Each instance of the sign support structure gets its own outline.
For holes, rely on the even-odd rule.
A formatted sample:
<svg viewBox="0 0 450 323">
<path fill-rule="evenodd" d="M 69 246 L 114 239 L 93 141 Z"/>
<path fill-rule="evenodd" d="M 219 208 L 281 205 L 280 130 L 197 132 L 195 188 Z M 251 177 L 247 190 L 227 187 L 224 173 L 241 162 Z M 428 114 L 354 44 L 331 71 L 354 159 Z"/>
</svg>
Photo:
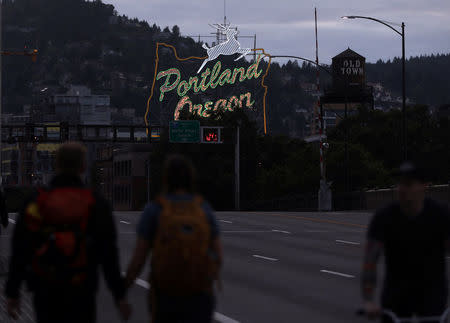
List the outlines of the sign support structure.
<svg viewBox="0 0 450 323">
<path fill-rule="evenodd" d="M 316 55 L 317 77 L 316 83 L 317 87 L 318 102 L 317 106 L 319 115 L 320 131 L 320 171 L 321 175 L 318 196 L 318 211 L 331 211 L 332 205 L 332 193 L 329 185 L 326 181 L 325 169 L 324 162 L 324 144 L 323 140 L 324 130 L 323 107 L 320 101 L 320 79 L 319 68 L 318 45 L 317 16 L 317 10 L 315 7 L 315 26 L 316 48 Z"/>
<path fill-rule="evenodd" d="M 240 128 L 239 124 L 236 128 L 236 134 L 235 155 L 235 210 L 238 211 L 240 210 Z"/>
</svg>

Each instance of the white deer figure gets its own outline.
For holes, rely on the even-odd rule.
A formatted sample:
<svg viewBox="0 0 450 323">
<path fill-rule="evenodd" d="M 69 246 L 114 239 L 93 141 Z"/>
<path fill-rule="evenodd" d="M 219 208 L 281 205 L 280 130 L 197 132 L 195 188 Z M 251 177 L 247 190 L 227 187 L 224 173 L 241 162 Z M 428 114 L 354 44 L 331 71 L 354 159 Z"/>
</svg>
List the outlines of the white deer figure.
<svg viewBox="0 0 450 323">
<path fill-rule="evenodd" d="M 220 24 L 214 24 L 215 28 L 225 33 L 227 40 L 217 45 L 210 48 L 204 43 L 202 47 L 207 51 L 208 58 L 204 60 L 200 68 L 196 74 L 200 73 L 204 66 L 210 61 L 214 60 L 221 55 L 227 55 L 241 54 L 235 61 L 239 60 L 248 54 L 252 51 L 250 48 L 241 48 L 239 41 L 235 38 L 239 31 L 229 26 L 224 26 Z"/>
</svg>

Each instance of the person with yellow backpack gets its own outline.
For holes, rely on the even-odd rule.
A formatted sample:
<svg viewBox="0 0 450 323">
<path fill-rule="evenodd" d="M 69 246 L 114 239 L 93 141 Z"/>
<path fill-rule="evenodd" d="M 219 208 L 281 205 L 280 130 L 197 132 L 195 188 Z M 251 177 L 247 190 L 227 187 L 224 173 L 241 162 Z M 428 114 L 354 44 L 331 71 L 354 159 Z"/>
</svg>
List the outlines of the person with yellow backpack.
<svg viewBox="0 0 450 323">
<path fill-rule="evenodd" d="M 146 207 L 137 226 L 137 240 L 135 250 L 127 271 L 126 280 L 126 286 L 129 288 L 140 274 L 147 259 L 151 255 L 150 291 L 149 300 L 152 323 L 207 323 L 212 322 L 215 304 L 214 283 L 220 281 L 219 273 L 222 262 L 222 249 L 218 225 L 211 207 L 202 197 L 194 193 L 195 172 L 191 162 L 182 156 L 174 155 L 167 159 L 164 167 L 163 188 L 164 193 Z"/>
</svg>

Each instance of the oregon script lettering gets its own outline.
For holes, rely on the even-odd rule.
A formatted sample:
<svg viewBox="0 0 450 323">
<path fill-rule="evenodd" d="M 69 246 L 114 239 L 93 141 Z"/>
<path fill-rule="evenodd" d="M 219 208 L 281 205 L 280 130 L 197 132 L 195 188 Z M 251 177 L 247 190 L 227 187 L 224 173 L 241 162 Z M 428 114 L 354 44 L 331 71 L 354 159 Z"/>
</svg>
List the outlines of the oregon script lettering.
<svg viewBox="0 0 450 323">
<path fill-rule="evenodd" d="M 162 82 L 159 88 L 160 92 L 159 99 L 161 103 L 169 92 L 175 91 L 180 98 L 173 117 L 177 120 L 182 109 L 187 107 L 191 113 L 196 113 L 200 116 L 205 117 L 209 117 L 211 109 L 215 111 L 219 109 L 228 110 L 245 107 L 250 108 L 254 105 L 250 92 L 225 99 L 220 99 L 215 102 L 209 101 L 204 104 L 193 104 L 190 98 L 189 93 L 205 92 L 209 89 L 213 89 L 227 85 L 232 85 L 238 82 L 244 82 L 252 79 L 256 80 L 260 77 L 263 71 L 258 68 L 262 58 L 262 55 L 258 55 L 258 59 L 246 69 L 243 67 L 222 70 L 222 63 L 218 60 L 212 69 L 207 68 L 201 75 L 201 77 L 194 76 L 184 80 L 182 78 L 180 70 L 176 68 L 172 68 L 162 71 L 157 74 L 156 80 Z"/>
</svg>

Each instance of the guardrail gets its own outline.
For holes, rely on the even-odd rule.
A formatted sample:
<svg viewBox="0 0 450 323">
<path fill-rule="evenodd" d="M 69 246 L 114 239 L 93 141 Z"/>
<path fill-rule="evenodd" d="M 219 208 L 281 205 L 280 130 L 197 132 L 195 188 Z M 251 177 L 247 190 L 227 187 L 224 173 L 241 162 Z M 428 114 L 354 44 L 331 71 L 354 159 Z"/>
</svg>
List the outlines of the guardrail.
<svg viewBox="0 0 450 323">
<path fill-rule="evenodd" d="M 18 142 L 56 143 L 68 141 L 97 142 L 111 142 L 144 143 L 158 142 L 160 140 L 161 126 L 118 125 L 91 125 L 77 124 L 73 125 L 65 123 L 55 124 L 34 124 L 29 123 L 17 125 L 2 125 L 2 142 L 11 144 Z"/>
</svg>

